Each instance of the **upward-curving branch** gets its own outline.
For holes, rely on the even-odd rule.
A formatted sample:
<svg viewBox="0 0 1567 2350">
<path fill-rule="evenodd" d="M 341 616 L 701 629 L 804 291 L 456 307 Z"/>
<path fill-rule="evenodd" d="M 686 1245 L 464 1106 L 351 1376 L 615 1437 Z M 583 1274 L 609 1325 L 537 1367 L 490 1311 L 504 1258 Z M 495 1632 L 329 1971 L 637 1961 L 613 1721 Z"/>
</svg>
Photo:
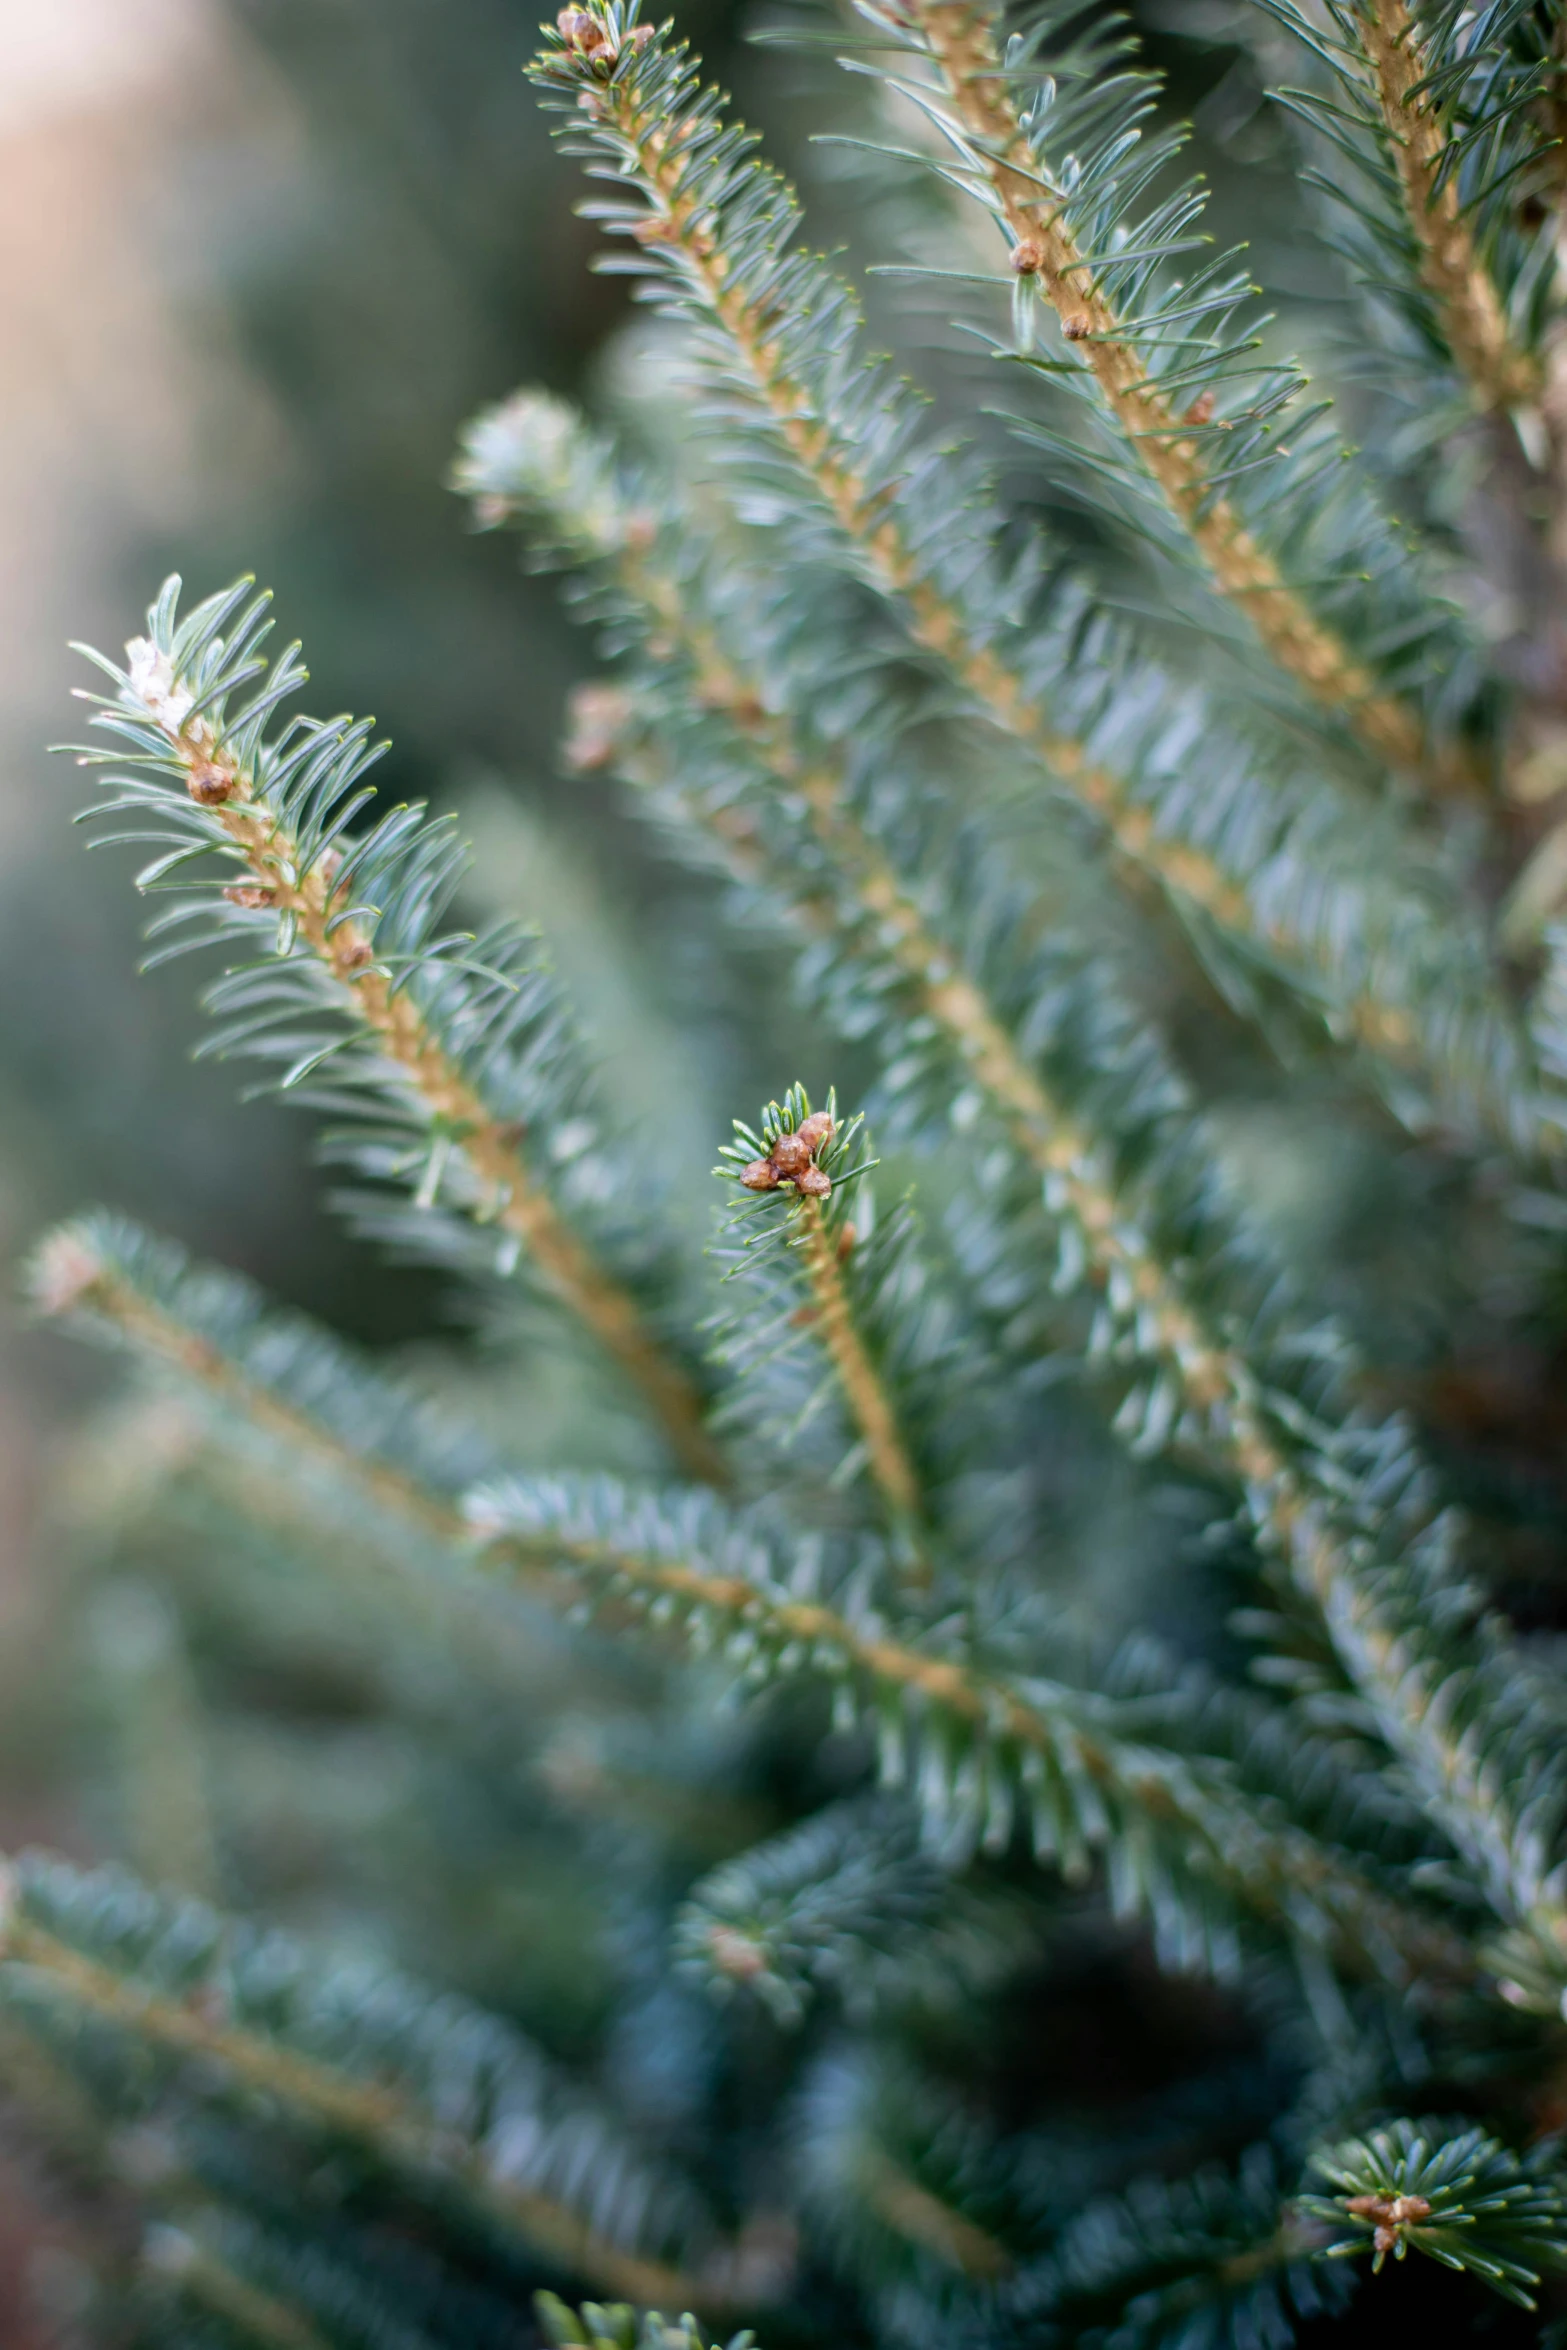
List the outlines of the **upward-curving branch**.
<svg viewBox="0 0 1567 2350">
<path fill-rule="evenodd" d="M 131 742 L 137 774 L 110 778 L 122 795 L 107 812 L 155 817 L 161 830 L 122 837 L 177 842 L 139 876 L 140 887 L 189 887 L 185 869 L 215 851 L 244 877 L 186 898 L 156 929 L 200 920 L 209 927 L 165 953 L 225 941 L 237 927 L 250 946 L 275 938 L 275 979 L 251 962 L 226 975 L 208 1000 L 242 1014 L 218 1044 L 286 1062 L 283 1088 L 299 1086 L 329 1065 L 340 1086 L 358 1048 L 360 1085 L 412 1134 L 410 1147 L 390 1160 L 397 1172 L 416 1169 L 415 1209 L 432 1210 L 455 1193 L 466 1216 L 506 1237 L 643 1396 L 684 1468 L 700 1479 L 723 1479 L 723 1463 L 703 1424 L 703 1399 L 625 1284 L 602 1266 L 523 1148 L 528 1121 L 496 1097 L 557 1049 L 559 1005 L 529 999 L 530 971 L 515 937 L 495 936 L 483 963 L 465 956 L 466 938 L 430 936 L 457 876 L 449 827 L 421 825 L 419 810 L 396 809 L 361 837 L 346 828 L 372 795 L 357 786 L 374 753 L 367 726 L 296 720 L 270 743 L 263 734 L 272 709 L 305 675 L 286 653 L 250 704 L 231 716 L 228 701 L 266 668 L 254 651 L 265 629 L 266 596 L 250 599 L 248 581 L 198 609 L 175 635 L 175 581 L 149 615 L 152 635 L 129 644 L 126 669 L 100 661 L 119 687 L 94 721 Z"/>
</svg>

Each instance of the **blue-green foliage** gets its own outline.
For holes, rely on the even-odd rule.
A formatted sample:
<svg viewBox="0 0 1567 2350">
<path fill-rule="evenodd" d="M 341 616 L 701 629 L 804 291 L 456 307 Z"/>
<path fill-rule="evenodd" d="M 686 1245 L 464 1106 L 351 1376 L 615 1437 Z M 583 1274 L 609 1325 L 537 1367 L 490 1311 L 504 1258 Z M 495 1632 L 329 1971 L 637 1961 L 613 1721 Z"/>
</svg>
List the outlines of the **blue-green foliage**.
<svg viewBox="0 0 1567 2350">
<path fill-rule="evenodd" d="M 1437 185 L 1452 187 L 1520 353 L 1539 355 L 1551 319 L 1551 246 L 1548 209 L 1536 200 L 1548 191 L 1553 162 L 1539 135 L 1540 106 L 1551 86 L 1549 15 L 1530 0 L 1486 0 L 1477 8 L 1452 0 L 1424 0 L 1412 10 L 1424 50 L 1418 87 L 1446 134 Z M 1336 243 L 1369 296 L 1369 308 L 1381 324 L 1382 389 L 1419 405 L 1419 433 L 1427 442 L 1449 429 L 1468 399 L 1436 304 L 1420 273 L 1418 243 L 1367 64 L 1363 12 L 1339 0 L 1312 14 L 1293 0 L 1247 0 L 1286 29 L 1317 76 L 1308 86 L 1281 88 L 1276 100 L 1309 124 L 1325 159 L 1308 171 L 1308 182 L 1326 201 Z"/>
<path fill-rule="evenodd" d="M 819 1994 L 837 1999 L 857 2018 L 899 1999 L 952 1997 L 1000 1979 L 1030 1956 L 1029 1928 L 1022 1908 L 964 1892 L 921 1840 L 916 1810 L 878 1798 L 837 1804 L 719 1867 L 697 1885 L 677 1921 L 674 1945 L 680 1962 L 718 1998 L 754 1995 L 784 2024 L 798 2024 Z"/>
<path fill-rule="evenodd" d="M 1148 378 L 1170 402 L 1200 454 L 1205 506 L 1227 498 L 1272 554 L 1284 576 L 1392 690 L 1418 698 L 1444 731 L 1464 722 L 1480 688 L 1478 653 L 1406 534 L 1383 513 L 1299 365 L 1267 354 L 1269 324 L 1241 251 L 1211 253 L 1202 225 L 1206 194 L 1195 180 L 1173 181 L 1185 132 L 1157 122 L 1158 80 L 1142 68 L 1131 24 L 1116 11 L 1085 11 L 1080 0 L 1035 0 L 1007 20 L 1004 76 L 1038 173 L 1038 195 L 1084 257 Z M 1044 453 L 1054 482 L 1104 522 L 1136 534 L 1185 575 L 1176 593 L 1189 595 L 1197 564 L 1184 526 L 1165 504 L 1135 445 L 1108 414 L 1081 350 L 1066 342 L 1026 277 L 1013 279 L 1013 339 L 998 348 L 1076 399 L 1070 423 L 1024 411 L 1015 422 L 1025 444 Z M 861 69 L 883 72 L 928 112 L 951 145 L 942 167 L 994 214 L 1001 210 L 975 146 L 937 86 L 871 59 Z M 919 13 L 867 6 L 866 15 L 917 59 L 925 54 Z M 1245 646 L 1245 624 L 1210 597 L 1205 625 Z"/>
<path fill-rule="evenodd" d="M 494 1457 L 476 1431 L 443 1414 L 412 1386 L 379 1373 L 373 1364 L 304 1316 L 283 1311 L 255 1284 L 233 1271 L 196 1263 L 174 1242 L 148 1234 L 122 1217 L 96 1211 L 60 1229 L 50 1247 L 67 1250 L 76 1293 L 51 1305 L 71 1310 L 83 1332 L 110 1346 L 125 1347 L 131 1337 L 114 1306 L 124 1293 L 195 1349 L 185 1363 L 172 1348 L 163 1360 L 220 1410 L 231 1400 L 233 1422 L 242 1434 L 257 1431 L 256 1396 L 287 1413 L 294 1447 L 314 1429 L 325 1439 L 323 1458 L 388 1469 L 434 1497 L 455 1495 L 495 1469 Z M 48 1255 L 35 1266 L 34 1285 L 42 1300 L 50 1282 Z"/>
<path fill-rule="evenodd" d="M 114 1869 L 85 1874 L 42 1857 L 21 1862 L 12 1891 L 13 1918 L 80 1954 L 124 1988 L 120 2013 L 82 2012 L 23 1940 L 12 1967 L 11 1995 L 82 2047 L 132 2108 L 155 2113 L 171 2069 L 216 2099 L 253 2099 L 282 2126 L 348 2142 L 371 2160 L 397 2163 L 421 2192 L 469 2199 L 481 2221 L 490 2207 L 564 2206 L 589 2230 L 632 2248 L 700 2250 L 712 2227 L 695 2192 L 661 2168 L 656 2177 L 520 2035 L 454 1997 L 437 1997 L 375 1964 L 321 1963 L 276 1932 L 229 1923 L 198 1903 L 161 1898 Z M 177 2029 L 161 2039 L 154 2006 L 173 2011 Z M 196 2025 L 194 2046 L 182 2047 L 177 2032 L 184 2020 Z M 146 2030 L 138 2031 L 138 2003 L 145 2001 Z M 365 2091 L 365 2119 L 354 2098 Z"/>
<path fill-rule="evenodd" d="M 941 134 L 940 183 L 997 212 L 996 157 L 955 114 L 932 24 L 984 38 L 1041 191 L 1091 262 L 1145 376 L 1190 418 L 1207 485 L 1184 522 L 1021 273 L 1009 342 L 1026 446 L 1130 555 L 1154 614 L 1112 608 L 1093 555 L 1038 540 L 1007 476 L 866 347 L 852 287 L 798 245 L 799 208 L 676 39 L 621 1 L 563 12 L 533 73 L 606 199 L 590 206 L 678 349 L 684 430 L 639 458 L 542 394 L 518 395 L 468 428 L 454 478 L 482 526 L 513 523 L 595 626 L 617 672 L 576 705 L 569 762 L 615 783 L 713 889 L 771 995 L 793 986 L 877 1123 L 795 1083 L 718 1148 L 721 1203 L 705 1256 L 658 1190 L 659 1137 L 621 1133 L 541 942 L 509 922 L 460 930 L 466 860 L 454 821 L 375 801 L 369 724 L 281 717 L 304 675 L 246 582 L 179 617 L 172 581 L 99 700 L 111 838 L 153 844 L 154 961 L 217 951 L 210 1041 L 319 1114 L 357 1229 L 497 1288 L 527 1268 L 552 1308 L 529 1324 L 534 1394 L 585 1329 L 671 1436 L 685 1481 L 638 1479 L 593 1384 L 567 1469 L 539 1469 L 502 1348 L 405 1379 L 111 1215 L 77 1219 L 38 1252 L 35 1301 L 174 1377 L 216 1444 L 144 1466 L 135 1531 L 93 1534 L 94 1565 L 185 1601 L 208 1546 L 211 1605 L 185 1604 L 190 1722 L 140 1724 L 139 1800 L 214 1804 L 215 1873 L 243 1897 L 300 1879 L 309 1932 L 285 1935 L 107 1871 L 29 1858 L 0 1876 L 0 2064 L 46 2129 L 69 2118 L 146 2226 L 125 2322 L 137 2344 L 483 2350 L 544 2335 L 560 2350 L 717 2350 L 717 2340 L 904 2350 L 1270 2350 L 1348 2308 L 1357 2264 L 1418 2250 L 1527 2306 L 1567 2259 L 1558 2123 L 1567 1971 L 1567 1721 L 1555 1651 L 1509 1621 L 1426 1380 L 1379 1337 L 1379 1295 L 1299 1239 L 1330 1160 L 1315 1145 L 1259 1199 L 1245 1116 L 1287 1101 L 1424 1198 L 1463 1202 L 1431 1250 L 1484 1233 L 1483 1273 L 1401 1307 L 1429 1330 L 1548 1333 L 1567 1043 L 1561 939 L 1525 974 L 1497 954 L 1492 917 L 1521 826 L 1434 818 L 1375 764 L 1354 709 L 1313 713 L 1198 577 L 1201 521 L 1220 496 L 1445 761 L 1502 755 L 1510 684 L 1384 497 L 1402 478 L 1343 450 L 1320 390 L 1275 353 L 1239 259 L 1198 254 L 1202 201 L 1121 18 L 1065 0 L 998 16 L 962 0 L 877 7 L 852 58 Z M 1554 165 L 1542 97 L 1554 9 L 1415 9 L 1461 213 L 1527 364 L 1550 364 L 1556 304 L 1532 213 Z M 1352 240 L 1432 448 L 1453 423 L 1443 321 L 1362 76 L 1360 11 L 1263 0 L 1343 86 L 1291 102 L 1366 168 Z M 336 1757 L 315 1720 L 419 1766 L 347 1831 L 335 1759 L 271 1878 L 227 1806 L 277 1804 L 257 1719 L 286 1682 L 280 1749 Z M 469 1617 L 440 1653 L 374 1594 L 366 1554 Z M 404 1965 L 418 1888 L 355 1892 L 408 1853 L 447 1916 Z M 363 1668 L 349 1676 L 300 1592 L 355 1622 Z M 1199 680 L 1172 646 L 1219 645 Z"/>
<path fill-rule="evenodd" d="M 652 116 L 678 124 L 693 202 L 722 234 L 725 264 L 768 322 L 768 347 L 788 388 L 784 420 L 803 402 L 833 463 L 855 483 L 859 513 L 896 520 L 900 548 L 894 609 L 932 597 L 954 617 L 933 662 L 939 680 L 990 726 L 998 724 L 997 704 L 974 699 L 971 656 L 989 655 L 1016 684 L 1019 715 L 998 722 L 1042 761 L 1061 798 L 1060 822 L 1113 841 L 1122 866 L 1162 895 L 1220 986 L 1243 997 L 1280 970 L 1337 1033 L 1353 1035 L 1353 1007 L 1391 1001 L 1418 1043 L 1383 1080 L 1400 1111 L 1419 1121 L 1420 1070 L 1434 1073 L 1445 1111 L 1521 1140 L 1534 1121 L 1518 1039 L 1462 913 L 1427 851 L 1395 820 L 1368 867 L 1364 809 L 1347 825 L 1336 794 L 1274 743 L 1241 742 L 1198 687 L 1151 664 L 1133 634 L 1037 541 L 1009 554 L 978 457 L 933 432 L 917 394 L 865 345 L 852 292 L 823 262 L 797 249 L 799 214 L 789 190 L 752 159 L 753 140 L 729 124 L 684 51 L 661 43 L 621 65 Z M 850 533 L 801 472 L 776 415 L 713 316 L 709 294 L 679 253 L 655 240 L 603 264 L 631 272 L 682 330 L 704 455 L 721 465 L 740 515 L 775 536 L 814 605 L 826 576 L 846 571 L 884 592 L 891 582 L 866 553 L 869 532 Z M 502 421 L 470 447 L 462 479 L 497 498 L 571 486 L 515 479 L 516 442 Z M 574 105 L 562 141 L 602 180 L 635 182 L 637 168 L 611 126 L 588 131 Z M 644 199 L 620 197 L 588 207 L 614 231 L 634 236 L 648 214 Z M 1193 887 L 1184 850 L 1211 866 L 1228 896 L 1220 918 L 1208 887 Z M 829 628 L 830 669 L 842 675 L 843 630 Z M 1101 770 L 1105 787 L 1084 792 L 1079 763 Z M 581 524 L 548 536 L 581 552 Z M 563 79 L 556 59 L 539 67 L 548 87 Z M 874 650 L 878 631 L 870 622 L 852 640 Z"/>
<path fill-rule="evenodd" d="M 587 1060 L 536 937 L 512 922 L 494 924 L 481 936 L 445 928 L 468 858 L 453 819 L 399 804 L 365 817 L 375 796 L 362 778 L 381 752 L 368 721 L 275 718 L 306 677 L 293 646 L 268 667 L 269 600 L 243 581 L 177 620 L 178 579 L 170 579 L 150 613 L 142 660 L 152 674 L 150 702 L 130 671 L 99 659 L 119 690 L 95 702 L 95 723 L 130 753 L 84 752 L 114 796 L 88 813 L 112 824 L 95 841 L 160 845 L 137 885 L 175 898 L 153 921 L 154 963 L 204 950 L 233 957 L 203 998 L 214 1022 L 202 1050 L 266 1064 L 267 1085 L 331 1119 L 324 1149 L 358 1179 L 346 1198 L 361 1225 L 410 1253 L 481 1276 L 509 1278 L 527 1259 L 519 1237 L 501 1221 L 505 1203 L 464 1158 L 465 1123 L 412 1083 L 356 1008 L 355 984 L 378 977 L 415 1006 L 423 1031 L 524 1161 L 530 1177 L 654 1313 L 670 1308 L 668 1251 L 657 1224 L 622 1183 L 593 1098 Z M 203 755 L 221 759 L 249 787 L 250 803 L 278 844 L 280 880 L 329 890 L 325 940 L 353 925 L 371 952 L 346 978 L 301 933 L 295 912 L 235 901 L 226 890 L 267 888 L 216 806 L 193 799 L 187 780 Z"/>
</svg>

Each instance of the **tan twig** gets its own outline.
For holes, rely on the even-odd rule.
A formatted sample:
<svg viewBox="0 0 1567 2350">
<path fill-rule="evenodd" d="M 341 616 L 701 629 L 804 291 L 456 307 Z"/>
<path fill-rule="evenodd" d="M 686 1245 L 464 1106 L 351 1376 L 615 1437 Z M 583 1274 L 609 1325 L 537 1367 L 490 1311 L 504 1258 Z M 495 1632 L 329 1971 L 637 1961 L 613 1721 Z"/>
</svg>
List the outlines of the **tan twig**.
<svg viewBox="0 0 1567 2350">
<path fill-rule="evenodd" d="M 330 872 L 303 863 L 290 836 L 211 727 L 198 717 L 179 727 L 154 712 L 180 762 L 228 837 L 243 853 L 261 904 L 293 917 L 297 933 L 343 991 L 345 1003 L 461 1152 L 493 1207 L 493 1222 L 522 1242 L 546 1284 L 591 1333 L 649 1403 L 685 1471 L 704 1482 L 725 1483 L 727 1468 L 704 1424 L 703 1400 L 683 1370 L 664 1352 L 629 1295 L 605 1273 L 522 1159 L 512 1130 L 493 1117 L 425 1021 L 410 993 L 377 965 L 372 938 L 355 919 L 342 920 Z"/>
<path fill-rule="evenodd" d="M 920 1485 L 904 1446 L 893 1407 L 857 1327 L 843 1279 L 836 1238 L 827 1228 L 820 1199 L 796 1192 L 789 1212 L 799 1231 L 802 1255 L 815 1307 L 813 1327 L 830 1357 L 846 1402 L 863 1439 L 870 1471 L 895 1521 L 916 1523 L 923 1513 Z"/>
<path fill-rule="evenodd" d="M 1154 381 L 1091 272 L 1065 222 L 1063 197 L 1041 185 L 1040 168 L 1015 110 L 997 52 L 990 13 L 970 0 L 911 0 L 930 55 L 999 204 L 1014 244 L 1014 257 L 1058 313 L 1135 452 L 1195 545 L 1217 587 L 1245 613 L 1273 659 L 1326 707 L 1340 714 L 1379 758 L 1400 769 L 1419 769 L 1427 758 L 1421 726 L 1409 709 L 1376 689 L 1374 679 L 1285 583 L 1274 561 L 1245 527 L 1229 499 L 1211 494 L 1199 432 Z M 1466 779 L 1446 765 L 1437 778 L 1448 786 Z"/>
<path fill-rule="evenodd" d="M 1460 206 L 1457 173 L 1440 174 L 1448 143 L 1440 119 L 1419 87 L 1427 70 L 1417 29 L 1404 0 L 1370 0 L 1361 17 L 1362 40 L 1420 258 L 1421 275 L 1436 304 L 1448 344 L 1482 409 L 1507 409 L 1537 400 L 1543 388 L 1537 362 L 1514 345 L 1494 283 L 1478 256 Z"/>
</svg>

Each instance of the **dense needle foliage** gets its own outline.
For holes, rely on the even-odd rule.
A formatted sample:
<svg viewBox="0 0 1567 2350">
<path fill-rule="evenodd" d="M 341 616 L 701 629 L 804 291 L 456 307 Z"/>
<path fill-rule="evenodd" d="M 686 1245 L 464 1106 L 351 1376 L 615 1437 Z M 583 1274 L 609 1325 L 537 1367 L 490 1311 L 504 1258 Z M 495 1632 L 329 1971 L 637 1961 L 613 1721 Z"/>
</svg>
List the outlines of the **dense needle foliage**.
<svg viewBox="0 0 1567 2350">
<path fill-rule="evenodd" d="M 869 344 L 858 294 L 672 27 L 595 0 L 548 27 L 531 79 L 651 320 L 620 386 L 620 435 L 529 389 L 472 422 L 452 474 L 478 528 L 517 531 L 613 665 L 574 699 L 564 771 L 607 779 L 689 877 L 728 1031 L 798 1029 L 800 1062 L 711 1137 L 675 1090 L 641 1121 L 605 1080 L 541 937 L 491 918 L 454 820 L 377 795 L 372 725 L 297 714 L 305 674 L 250 580 L 189 606 L 171 580 L 94 695 L 95 839 L 141 844 L 154 962 L 208 954 L 209 1044 L 316 1117 L 340 1206 L 372 1244 L 443 1270 L 477 1336 L 406 1377 L 106 1211 L 46 1237 L 30 1276 L 38 1309 L 130 1354 L 161 1394 L 104 1441 L 125 1736 L 134 1873 L 18 1855 L 0 1893 L 0 2065 L 40 2139 L 113 2212 L 91 2324 L 103 2341 L 459 2350 L 517 2342 L 695 2350 L 741 2327 L 761 2342 L 1208 2350 L 1424 2327 L 1430 2339 L 1532 2339 L 1567 2322 L 1567 1734 L 1558 1423 L 1484 1360 L 1551 1362 L 1567 1232 L 1567 582 L 1567 329 L 1560 260 L 1567 41 L 1557 0 L 1215 0 L 1241 76 L 1297 144 L 1289 268 L 1329 287 L 1309 366 L 1290 353 L 1242 255 L 1214 243 L 1173 112 L 1117 13 L 1081 0 L 875 0 L 768 28 L 847 65 L 860 101 L 839 163 L 938 396 Z M 276 1929 L 246 1896 L 250 1754 L 209 1783 L 204 1711 L 264 1713 L 267 1681 L 376 1725 L 369 1811 L 343 1798 L 342 1750 L 297 1740 L 323 1917 Z"/>
</svg>

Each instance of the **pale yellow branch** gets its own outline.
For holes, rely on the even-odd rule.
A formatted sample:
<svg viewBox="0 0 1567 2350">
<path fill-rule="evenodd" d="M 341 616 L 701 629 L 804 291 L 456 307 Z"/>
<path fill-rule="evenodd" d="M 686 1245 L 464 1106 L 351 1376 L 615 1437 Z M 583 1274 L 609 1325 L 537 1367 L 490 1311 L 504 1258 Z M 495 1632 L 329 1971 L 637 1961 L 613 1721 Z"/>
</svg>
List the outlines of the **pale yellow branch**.
<svg viewBox="0 0 1567 2350">
<path fill-rule="evenodd" d="M 854 539 L 884 591 L 903 604 L 916 642 L 939 658 L 991 723 L 1038 758 L 1103 824 L 1126 864 L 1229 929 L 1249 930 L 1253 923 L 1244 895 L 1205 851 L 1162 842 L 1148 810 L 1136 804 L 1126 779 L 1090 760 L 1082 741 L 1055 731 L 1012 669 L 968 631 L 960 614 L 932 587 L 884 500 L 870 493 L 848 453 L 783 363 L 766 303 L 748 299 L 684 184 L 684 157 L 653 110 L 639 103 L 632 81 L 620 80 L 606 87 L 588 86 L 582 96 L 610 119 L 635 153 L 644 187 L 657 207 L 650 220 L 660 240 L 675 246 L 727 334 L 781 436 L 848 536 Z"/>
<path fill-rule="evenodd" d="M 1286 1473 L 1284 1462 L 1257 1419 L 1255 1386 L 1241 1353 L 1216 1343 L 1202 1328 L 1166 1269 L 1160 1265 L 1109 1184 L 1098 1175 L 1092 1139 L 1042 1085 L 983 991 L 953 963 L 844 799 L 840 775 L 820 762 L 806 763 L 789 722 L 766 711 L 755 684 L 731 664 L 711 631 L 692 621 L 673 579 L 640 556 L 623 558 L 623 575 L 692 662 L 699 701 L 734 724 L 766 768 L 803 801 L 819 843 L 917 990 L 923 1010 L 938 1025 L 1033 1169 L 1061 1186 L 1066 1206 L 1082 1228 L 1099 1279 L 1125 1277 L 1155 1337 L 1158 1354 L 1176 1371 L 1186 1397 L 1207 1416 L 1218 1411 L 1229 1465 L 1242 1482 L 1271 1486 Z"/>
<path fill-rule="evenodd" d="M 790 1212 L 799 1228 L 802 1254 L 814 1302 L 814 1328 L 830 1358 L 848 1407 L 863 1439 L 871 1472 L 895 1520 L 917 1521 L 923 1513 L 919 1483 L 903 1443 L 893 1407 L 857 1327 L 844 1284 L 836 1241 L 827 1228 L 819 1199 L 798 1193 Z"/>
<path fill-rule="evenodd" d="M 1056 731 L 1006 662 L 968 633 L 960 614 L 924 579 L 892 513 L 866 490 L 845 450 L 782 363 L 765 304 L 748 301 L 692 200 L 682 194 L 682 159 L 654 114 L 636 103 L 630 82 L 584 92 L 598 109 L 612 109 L 615 126 L 633 149 L 664 240 L 676 246 L 749 373 L 779 432 L 889 594 L 904 604 L 915 640 L 940 659 L 990 723 L 1034 755 L 1105 829 L 1123 880 L 1140 893 L 1151 883 L 1174 903 L 1283 955 L 1318 960 L 1317 949 L 1294 934 L 1283 908 L 1260 921 L 1245 894 L 1206 850 L 1161 837 L 1151 810 L 1137 802 L 1125 777 L 1090 759 L 1081 741 Z M 716 704 L 743 716 L 750 732 L 774 726 L 753 683 L 738 679 L 708 631 L 692 625 L 676 584 L 627 546 L 616 549 L 629 584 L 652 603 L 663 623 L 695 656 Z M 1419 1042 L 1413 1021 L 1404 1009 L 1365 995 L 1344 1007 L 1347 1026 L 1367 1047 L 1403 1065 L 1419 1065 Z"/>
</svg>

